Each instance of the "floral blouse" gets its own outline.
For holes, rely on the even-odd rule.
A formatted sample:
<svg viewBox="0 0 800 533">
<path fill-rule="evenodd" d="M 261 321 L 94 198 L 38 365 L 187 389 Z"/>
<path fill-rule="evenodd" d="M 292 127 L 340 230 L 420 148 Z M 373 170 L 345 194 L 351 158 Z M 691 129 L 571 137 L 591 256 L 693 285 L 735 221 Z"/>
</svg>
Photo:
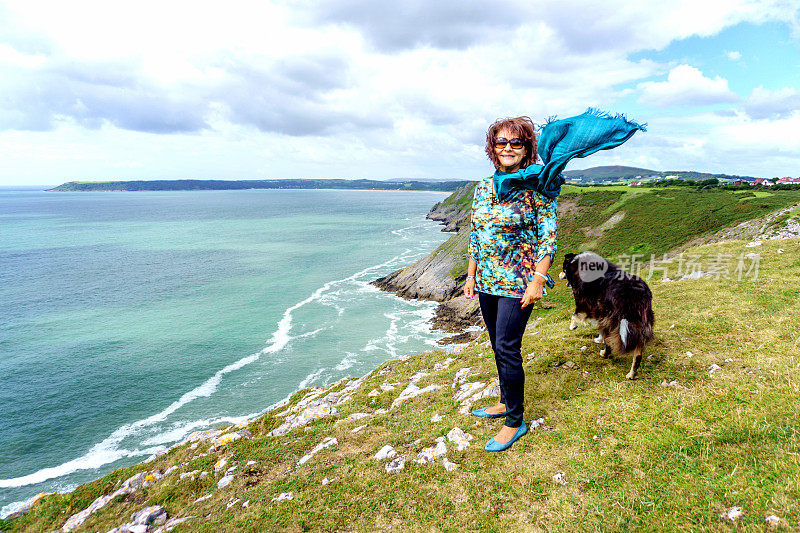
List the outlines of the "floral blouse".
<svg viewBox="0 0 800 533">
<path fill-rule="evenodd" d="M 493 191 L 493 180 L 490 176 L 480 181 L 475 190 L 472 209 L 472 228 L 469 244 L 469 253 L 478 266 L 476 277 L 476 290 L 488 294 L 521 298 L 528 283 L 533 279 L 536 264 L 549 254 L 554 262 L 556 251 L 556 219 L 557 199 L 551 199 L 533 190 L 517 190 L 504 202 L 496 200 Z"/>
</svg>

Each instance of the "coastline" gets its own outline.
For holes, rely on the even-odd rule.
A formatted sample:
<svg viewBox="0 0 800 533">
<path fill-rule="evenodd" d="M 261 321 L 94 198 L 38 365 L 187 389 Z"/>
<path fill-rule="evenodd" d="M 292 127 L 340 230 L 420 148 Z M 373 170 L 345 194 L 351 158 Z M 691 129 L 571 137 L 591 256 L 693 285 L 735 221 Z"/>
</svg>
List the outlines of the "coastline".
<svg viewBox="0 0 800 533">
<path fill-rule="evenodd" d="M 234 424 L 235 425 L 247 420 L 260 417 L 272 410 L 277 406 L 286 401 L 299 391 L 306 389 L 308 387 L 304 379 L 295 389 L 287 393 L 287 395 L 283 398 L 274 403 L 262 411 L 258 411 L 254 413 L 251 410 L 249 415 L 238 417 L 214 417 L 219 420 L 211 426 L 207 427 L 218 427 L 222 425 Z M 5 509 L 4 515 L 9 516 L 15 514 L 17 508 L 23 507 L 27 503 L 37 496 L 31 496 L 33 497 L 22 500 L 10 501 L 3 506 Z M 282 337 L 283 326 L 286 319 L 286 313 L 284 313 L 283 319 L 279 321 L 277 330 L 273 333 L 273 337 L 271 341 L 269 341 L 267 347 L 262 350 L 272 352 L 274 347 L 275 342 L 279 341 L 278 337 Z M 398 256 L 378 265 L 374 265 L 360 272 L 351 275 L 344 279 L 349 279 L 376 268 L 386 265 L 392 264 L 397 265 L 397 260 L 393 263 L 391 262 L 401 256 Z M 183 398 L 188 396 L 193 397 L 199 394 L 198 390 L 201 389 L 206 390 L 208 383 L 207 379 L 207 382 L 199 384 L 195 389 L 184 394 L 179 403 L 183 402 Z M 89 482 L 90 481 L 81 481 L 76 484 L 70 484 L 69 489 L 59 493 L 64 494 L 72 492 L 77 487 Z M 229 367 L 237 367 L 242 366 L 237 362 L 235 362 L 231 365 L 229 365 L 221 371 L 208 379 L 210 380 L 218 380 L 220 372 L 229 370 Z M 179 440 L 164 448 L 160 453 L 168 452 L 168 451 L 176 446 L 179 446 L 183 440 Z M 370 372 L 387 361 L 395 358 L 391 356 L 386 359 L 381 360 L 377 362 Z M 309 300 L 307 299 L 300 302 L 291 307 L 286 311 L 290 311 Z M 335 284 L 344 280 L 334 280 L 326 283 L 323 288 L 331 284 Z M 108 474 L 102 472 L 101 470 L 94 479 L 99 479 Z M 436 340 L 440 340 L 444 335 L 443 333 L 435 332 Z M 121 468 L 128 468 L 131 466 L 123 464 L 124 465 L 114 466 L 114 470 Z M 167 407 L 167 411 L 174 411 L 177 407 L 174 408 L 174 401 L 173 404 Z M 125 458 L 120 458 L 110 461 L 112 465 L 118 464 L 119 460 Z M 153 418 L 159 418 L 160 412 L 147 418 L 149 419 Z M 254 356 L 255 354 L 244 358 L 249 362 Z M 132 424 L 135 426 L 139 422 L 125 423 L 126 427 Z M 82 458 L 80 457 L 76 459 L 71 459 L 68 463 L 81 460 Z M 137 465 L 142 463 L 141 458 L 132 464 Z M 426 343 L 433 348 L 436 345 L 431 342 Z M 438 193 L 438 191 L 414 191 L 417 192 L 433 192 Z M 55 469 L 64 465 L 60 464 L 51 468 Z M 423 351 L 427 348 L 421 346 L 418 350 Z M 9 488 L 15 488 L 19 485 L 9 485 Z M 39 473 L 38 469 L 37 471 L 27 475 L 33 475 Z M 34 485 L 40 483 L 41 481 L 37 481 L 36 483 L 25 483 Z M 430 322 L 430 319 L 426 318 L 424 323 Z M 434 329 L 429 327 L 426 329 L 430 331 Z M 58 476 L 61 477 L 68 475 L 69 473 Z M 388 191 L 391 192 L 405 192 L 403 191 Z M 362 281 L 366 284 L 367 280 L 366 279 Z M 433 309 L 429 310 L 432 314 Z M 377 292 L 374 288 L 372 291 Z M 26 476 L 18 476 L 22 478 Z M 319 289 L 314 293 L 319 292 Z M 402 265 L 402 259 L 400 263 Z M 104 441 L 108 439 L 107 437 Z"/>
</svg>

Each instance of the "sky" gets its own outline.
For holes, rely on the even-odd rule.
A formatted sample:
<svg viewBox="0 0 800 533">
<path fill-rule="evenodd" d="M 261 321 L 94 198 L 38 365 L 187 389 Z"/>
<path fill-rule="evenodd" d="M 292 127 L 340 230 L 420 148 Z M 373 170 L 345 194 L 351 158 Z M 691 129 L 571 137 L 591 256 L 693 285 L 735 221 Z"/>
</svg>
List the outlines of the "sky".
<svg viewBox="0 0 800 533">
<path fill-rule="evenodd" d="M 593 106 L 649 125 L 620 148 L 571 161 L 568 170 L 603 165 L 631 165 L 657 170 L 688 170 L 767 177 L 800 175 L 800 0 L 662 0 L 658 2 L 556 0 L 489 2 L 482 0 L 400 0 L 385 3 L 368 0 L 149 1 L 82 1 L 0 0 L 0 185 L 54 185 L 73 180 L 346 178 L 399 179 L 478 179 L 494 172 L 484 152 L 485 132 L 495 119 L 525 115 L 542 124 L 551 116 L 566 118 Z"/>
</svg>

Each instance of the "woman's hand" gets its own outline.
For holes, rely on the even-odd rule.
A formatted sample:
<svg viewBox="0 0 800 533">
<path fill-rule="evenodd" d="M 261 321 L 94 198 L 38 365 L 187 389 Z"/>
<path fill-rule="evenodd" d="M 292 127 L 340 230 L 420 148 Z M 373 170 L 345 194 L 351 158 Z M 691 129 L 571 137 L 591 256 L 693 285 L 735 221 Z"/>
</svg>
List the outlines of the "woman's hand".
<svg viewBox="0 0 800 533">
<path fill-rule="evenodd" d="M 529 283 L 521 300 L 521 307 L 523 308 L 539 300 L 543 297 L 543 293 L 544 279 L 539 276 L 535 276 L 534 280 Z"/>
<path fill-rule="evenodd" d="M 475 289 L 476 283 L 474 278 L 470 278 L 466 280 L 464 287 L 464 295 L 468 298 L 473 298 L 475 294 Z"/>
</svg>

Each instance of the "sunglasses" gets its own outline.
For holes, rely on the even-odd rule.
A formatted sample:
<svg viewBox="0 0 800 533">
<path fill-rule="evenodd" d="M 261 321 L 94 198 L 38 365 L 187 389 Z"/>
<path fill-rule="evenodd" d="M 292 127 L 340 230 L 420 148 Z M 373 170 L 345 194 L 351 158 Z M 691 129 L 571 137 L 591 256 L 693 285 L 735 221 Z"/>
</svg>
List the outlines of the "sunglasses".
<svg viewBox="0 0 800 533">
<path fill-rule="evenodd" d="M 495 149 L 500 150 L 505 148 L 509 143 L 512 149 L 518 150 L 524 147 L 523 140 L 516 138 L 509 140 L 503 137 L 499 137 L 495 139 L 494 144 Z"/>
</svg>

